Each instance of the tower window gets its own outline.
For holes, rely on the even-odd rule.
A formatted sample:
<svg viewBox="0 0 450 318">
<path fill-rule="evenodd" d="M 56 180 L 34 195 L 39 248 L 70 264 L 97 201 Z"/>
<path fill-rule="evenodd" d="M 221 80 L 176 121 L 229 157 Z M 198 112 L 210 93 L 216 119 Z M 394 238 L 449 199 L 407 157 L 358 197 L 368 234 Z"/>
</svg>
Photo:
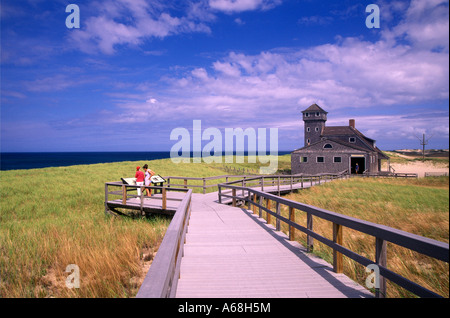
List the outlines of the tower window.
<svg viewBox="0 0 450 318">
<path fill-rule="evenodd" d="M 310 132 L 310 127 L 307 127 L 306 131 L 309 132 Z"/>
<path fill-rule="evenodd" d="M 315 117 L 317 117 L 321 116 L 320 115 L 319 111 L 318 113 L 317 111 L 315 115 L 317 116 Z"/>
<path fill-rule="evenodd" d="M 305 117 L 309 117 L 311 115 L 309 113 L 305 113 Z"/>
<path fill-rule="evenodd" d="M 315 131 L 318 132 L 319 131 L 319 127 L 315 127 Z"/>
<path fill-rule="evenodd" d="M 323 148 L 326 149 L 331 149 L 334 147 L 330 144 L 328 143 L 324 145 Z"/>
<path fill-rule="evenodd" d="M 307 143 L 309 146 L 310 142 L 310 139 L 307 139 Z"/>
</svg>

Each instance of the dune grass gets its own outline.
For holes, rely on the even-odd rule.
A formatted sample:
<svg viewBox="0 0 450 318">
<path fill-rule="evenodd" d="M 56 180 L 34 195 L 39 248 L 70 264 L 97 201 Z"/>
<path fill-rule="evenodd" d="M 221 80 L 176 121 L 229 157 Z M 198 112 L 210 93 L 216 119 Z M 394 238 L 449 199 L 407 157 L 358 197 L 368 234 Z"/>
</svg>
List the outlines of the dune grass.
<svg viewBox="0 0 450 318">
<path fill-rule="evenodd" d="M 256 170 L 260 164 L 252 163 L 208 164 L 204 163 L 196 164 L 181 163 L 175 165 L 169 158 L 160 160 L 98 164 L 24 170 L 0 171 L 0 297 L 134 297 L 170 222 L 170 218 L 157 216 L 146 219 L 116 218 L 104 215 L 104 182 L 117 181 L 122 177 L 134 177 L 135 167 L 148 163 L 151 169 L 163 176 L 209 177 L 227 174 L 224 167 L 239 169 L 243 174 L 243 168 Z M 68 289 L 64 282 L 69 274 L 64 271 L 69 264 L 76 264 L 80 270 L 80 288 Z M 280 156 L 280 167 L 290 167 L 290 156 Z"/>
<path fill-rule="evenodd" d="M 389 179 L 357 178 L 336 181 L 287 195 L 288 199 L 304 203 L 372 222 L 385 225 L 412 233 L 449 243 L 449 177 L 432 177 L 417 179 Z M 445 263 L 395 245 L 388 242 L 387 255 L 388 259 L 387 264 L 388 268 L 417 283 L 445 297 L 449 297 L 449 265 Z M 344 228 L 344 246 L 370 259 L 374 260 L 375 250 L 374 238 L 353 230 Z M 364 286 L 367 275 L 364 267 L 344 256 L 344 273 Z M 314 217 L 314 231 L 332 240 L 332 223 Z M 387 288 L 387 297 L 414 297 L 414 295 L 388 281 Z M 332 249 L 315 240 L 314 253 L 332 263 Z M 296 222 L 306 227 L 306 214 L 300 211 L 296 211 Z M 301 244 L 306 245 L 306 235 L 297 230 L 297 239 Z M 284 216 L 288 217 L 288 211 L 285 206 L 281 212 Z M 281 229 L 287 233 L 288 229 L 285 224 Z"/>
</svg>

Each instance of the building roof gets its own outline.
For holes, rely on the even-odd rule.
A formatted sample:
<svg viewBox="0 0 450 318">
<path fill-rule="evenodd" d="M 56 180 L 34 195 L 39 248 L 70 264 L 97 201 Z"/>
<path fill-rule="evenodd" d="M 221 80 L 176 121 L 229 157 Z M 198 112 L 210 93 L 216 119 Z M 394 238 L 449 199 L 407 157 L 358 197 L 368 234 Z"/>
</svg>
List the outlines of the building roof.
<svg viewBox="0 0 450 318">
<path fill-rule="evenodd" d="M 389 157 L 384 154 L 378 147 L 372 145 L 372 143 L 365 143 L 367 147 L 361 147 L 354 144 L 337 139 L 333 138 L 333 136 L 331 135 L 326 137 L 322 136 L 324 138 L 314 143 L 295 150 L 290 153 L 302 152 L 302 150 L 305 150 L 317 144 L 322 143 L 329 141 L 332 141 L 350 148 L 361 151 L 367 152 L 371 151 L 379 153 L 381 159 L 389 159 Z M 361 133 L 355 129 L 351 128 L 351 129 L 357 131 L 359 136 L 366 139 L 373 140 L 371 139 L 366 137 Z M 351 127 L 328 127 L 331 128 L 349 128 Z M 355 131 L 350 135 L 356 135 Z"/>
<path fill-rule="evenodd" d="M 322 112 L 326 114 L 328 113 L 315 103 L 313 104 L 306 109 L 307 110 L 302 111 L 302 113 L 309 112 Z"/>
<path fill-rule="evenodd" d="M 325 126 L 323 130 L 321 135 L 324 137 L 328 137 L 340 135 L 338 136 L 346 136 L 357 135 L 360 137 L 372 142 L 376 140 L 369 138 L 364 135 L 359 131 L 357 129 L 350 126 Z"/>
<path fill-rule="evenodd" d="M 301 151 L 314 146 L 321 143 L 325 143 L 331 141 L 353 149 L 365 152 L 369 151 L 368 150 L 367 148 L 363 148 L 350 143 L 344 142 L 341 140 L 330 138 L 324 138 L 326 139 L 322 139 L 316 142 L 293 151 L 290 153 L 300 152 L 302 152 Z"/>
</svg>

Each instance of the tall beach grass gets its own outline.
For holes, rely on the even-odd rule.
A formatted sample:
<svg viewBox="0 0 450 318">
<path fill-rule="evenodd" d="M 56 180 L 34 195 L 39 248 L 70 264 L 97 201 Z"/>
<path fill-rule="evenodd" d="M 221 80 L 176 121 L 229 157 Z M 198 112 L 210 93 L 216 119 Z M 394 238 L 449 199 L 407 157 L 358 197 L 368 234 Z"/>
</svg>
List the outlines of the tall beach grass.
<svg viewBox="0 0 450 318">
<path fill-rule="evenodd" d="M 114 218 L 104 214 L 104 182 L 118 181 L 123 177 L 134 177 L 135 167 L 147 163 L 152 170 L 163 176 L 208 177 L 226 174 L 225 166 L 243 172 L 244 168 L 256 171 L 259 167 L 259 163 L 236 163 L 224 164 L 216 163 L 210 164 L 174 163 L 169 159 L 147 161 L 125 162 L 23 170 L 0 171 L 0 297 L 134 297 L 145 275 L 170 222 L 170 218 L 159 216 L 143 219 Z M 80 270 L 80 288 L 67 288 L 65 281 L 69 274 L 64 271 L 69 264 L 76 264 Z M 279 165 L 285 169 L 290 165 L 289 156 L 279 156 Z M 202 192 L 197 187 L 194 192 Z"/>
<path fill-rule="evenodd" d="M 286 198 L 364 220 L 384 225 L 444 242 L 449 242 L 449 177 L 433 177 L 417 179 L 389 179 L 357 178 L 335 181 L 287 195 Z M 388 242 L 387 251 L 387 267 L 397 273 L 445 297 L 449 297 L 449 264 L 406 249 Z M 344 227 L 344 246 L 367 258 L 374 260 L 375 252 L 375 241 L 373 237 Z M 344 273 L 364 286 L 367 275 L 363 266 L 344 256 Z M 332 223 L 314 217 L 314 231 L 332 240 Z M 316 240 L 314 246 L 314 253 L 331 263 L 333 258 L 331 249 Z M 393 283 L 388 282 L 387 289 L 387 297 L 416 297 Z M 296 222 L 306 227 L 306 214 L 300 211 L 296 211 Z M 306 247 L 306 235 L 296 230 L 296 239 Z M 285 206 L 281 211 L 284 216 L 288 218 L 288 211 Z M 281 230 L 288 232 L 287 226 L 283 226 Z"/>
</svg>

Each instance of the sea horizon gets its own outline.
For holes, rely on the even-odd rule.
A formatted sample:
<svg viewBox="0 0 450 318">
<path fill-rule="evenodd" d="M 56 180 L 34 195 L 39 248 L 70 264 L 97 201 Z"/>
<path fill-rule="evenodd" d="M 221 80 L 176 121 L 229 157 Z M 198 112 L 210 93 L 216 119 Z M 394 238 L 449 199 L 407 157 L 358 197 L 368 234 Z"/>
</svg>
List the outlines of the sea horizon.
<svg viewBox="0 0 450 318">
<path fill-rule="evenodd" d="M 51 167 L 58 167 L 79 165 L 120 162 L 146 160 L 149 161 L 151 160 L 166 159 L 170 158 L 170 151 L 62 151 L 58 152 L 0 152 L 0 171 L 46 168 Z M 283 155 L 291 153 L 291 151 L 278 151 L 278 155 Z M 191 151 L 190 157 L 193 157 L 193 152 Z M 244 154 L 247 155 L 247 150 Z"/>
</svg>

